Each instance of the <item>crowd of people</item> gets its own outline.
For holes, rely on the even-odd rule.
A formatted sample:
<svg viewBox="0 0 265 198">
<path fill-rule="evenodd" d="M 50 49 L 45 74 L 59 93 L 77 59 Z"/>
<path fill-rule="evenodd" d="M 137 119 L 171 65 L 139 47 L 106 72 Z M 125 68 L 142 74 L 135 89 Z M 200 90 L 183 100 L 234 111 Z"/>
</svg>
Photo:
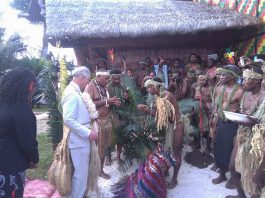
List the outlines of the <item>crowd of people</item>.
<svg viewBox="0 0 265 198">
<path fill-rule="evenodd" d="M 186 61 L 161 57 L 155 63 L 148 57 L 138 63 L 138 68 L 132 68 L 124 61 L 123 67 L 109 70 L 107 65 L 98 65 L 95 74 L 95 78 L 91 79 L 91 72 L 87 67 L 83 66 L 75 68 L 72 73 L 72 80 L 62 95 L 61 103 L 63 111 L 63 118 L 65 126 L 69 128 L 68 145 L 74 170 L 69 198 L 81 198 L 87 195 L 87 187 L 90 179 L 91 159 L 90 154 L 93 150 L 91 142 L 96 141 L 98 157 L 100 161 L 99 176 L 105 179 L 112 177 L 104 171 L 104 166 L 112 166 L 111 153 L 114 139 L 118 164 L 123 164 L 122 154 L 124 143 L 124 129 L 128 124 L 132 110 L 154 118 L 157 131 L 164 131 L 164 138 L 162 142 L 164 146 L 173 150 L 176 158 L 176 164 L 172 178 L 167 187 L 172 189 L 176 187 L 178 183 L 177 177 L 181 164 L 181 156 L 183 144 L 188 144 L 206 154 L 214 156 L 214 165 L 212 169 L 219 172 L 219 176 L 212 180 L 212 184 L 219 184 L 227 180 L 227 174 L 230 170 L 231 176 L 225 187 L 229 188 L 236 188 L 238 195 L 228 197 L 237 197 L 244 198 L 247 194 L 255 198 L 265 196 L 265 163 L 264 156 L 265 86 L 264 75 L 265 61 L 256 56 L 253 59 L 242 57 L 238 64 L 219 61 L 210 57 L 205 65 L 197 54 L 192 53 Z M 15 70 L 6 74 L 0 81 L 0 103 L 1 107 L 0 144 L 0 159 L 7 159 L 0 166 L 0 174 L 7 178 L 9 174 L 16 175 L 19 181 L 4 182 L 0 187 L 0 193 L 15 194 L 23 192 L 23 181 L 22 174 L 27 168 L 35 166 L 38 161 L 35 118 L 28 106 L 29 101 L 34 85 L 34 77 L 28 77 L 23 84 L 15 82 L 13 76 L 21 75 Z M 227 119 L 224 113 L 225 111 L 243 114 L 249 122 L 239 121 L 235 122 Z M 16 153 L 24 166 L 17 167 L 12 157 L 8 157 L 9 150 L 2 150 L 8 148 Z M 29 114 L 27 116 L 20 116 L 19 111 Z M 20 86 L 26 91 L 17 92 Z M 26 129 L 28 134 L 23 135 Z"/>
<path fill-rule="evenodd" d="M 242 135 L 242 131 L 251 130 L 254 125 L 262 122 L 264 102 L 263 60 L 255 58 L 255 60 L 244 58 L 245 63 L 239 62 L 238 65 L 225 63 L 223 64 L 214 59 L 209 59 L 206 65 L 202 66 L 199 55 L 191 54 L 186 65 L 179 59 L 172 60 L 160 57 L 155 65 L 149 57 L 139 62 L 139 68 L 130 68 L 124 62 L 124 67 L 120 69 L 115 68 L 108 72 L 107 68 L 97 70 L 95 79 L 90 82 L 85 91 L 90 95 L 99 112 L 100 135 L 99 140 L 99 153 L 101 161 L 101 171 L 100 176 L 106 179 L 111 177 L 103 171 L 105 158 L 105 165 L 111 165 L 111 146 L 112 130 L 114 127 L 118 163 L 122 162 L 121 156 L 122 150 L 122 128 L 126 126 L 126 114 L 121 115 L 119 110 L 130 111 L 129 106 L 136 103 L 138 110 L 156 118 L 157 130 L 166 130 L 164 145 L 173 149 L 177 160 L 172 179 L 168 184 L 168 188 L 174 188 L 177 184 L 177 177 L 181 161 L 181 152 L 184 141 L 196 149 L 205 147 L 203 152 L 214 155 L 214 168 L 220 175 L 211 181 L 215 185 L 227 180 L 226 173 L 229 169 L 232 175 L 225 187 L 238 189 L 238 197 L 245 197 L 245 193 L 260 197 L 261 181 L 260 173 L 250 176 L 250 172 L 262 170 L 258 165 L 244 158 L 254 159 L 252 150 L 256 148 L 250 145 L 253 138 L 251 134 L 246 132 Z M 259 112 L 258 119 L 249 124 L 232 122 L 225 117 L 224 111 L 240 112 L 248 116 L 255 115 L 255 112 Z M 134 103 L 129 96 L 131 91 L 136 97 L 137 93 L 135 89 L 139 90 L 140 97 L 145 97 L 145 101 L 133 97 Z M 183 120 L 183 115 L 188 115 L 189 124 L 193 129 L 188 131 Z M 249 171 L 249 166 L 257 168 Z"/>
</svg>

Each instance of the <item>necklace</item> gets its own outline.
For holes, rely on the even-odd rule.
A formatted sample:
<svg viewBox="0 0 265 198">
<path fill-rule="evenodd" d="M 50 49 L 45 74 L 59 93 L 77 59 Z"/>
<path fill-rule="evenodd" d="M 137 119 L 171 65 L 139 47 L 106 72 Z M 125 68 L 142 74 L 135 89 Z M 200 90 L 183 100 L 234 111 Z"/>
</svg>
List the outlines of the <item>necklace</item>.
<svg viewBox="0 0 265 198">
<path fill-rule="evenodd" d="M 102 101 L 106 99 L 109 99 L 109 95 L 108 91 L 104 88 L 105 91 L 103 93 L 103 88 L 101 88 L 98 84 L 96 80 L 93 81 L 98 91 L 100 98 Z"/>
<path fill-rule="evenodd" d="M 244 110 L 244 105 L 245 99 L 248 93 L 247 91 L 246 93 L 244 93 L 243 97 L 240 104 L 240 109 L 244 112 L 248 113 L 249 115 L 253 115 L 257 109 L 258 105 L 259 95 L 260 97 L 260 92 L 259 92 L 256 103 L 255 103 L 251 109 L 248 110 L 250 111 Z"/>
<path fill-rule="evenodd" d="M 225 89 L 227 88 L 227 85 L 224 86 L 220 95 L 218 98 L 218 100 L 217 105 L 219 114 L 221 119 L 225 121 L 226 119 L 224 115 L 223 111 L 227 111 L 229 109 L 230 103 L 235 93 L 239 86 L 240 85 L 236 83 L 233 87 L 231 93 L 229 97 L 226 105 L 224 109 L 222 104 L 223 102 Z"/>
</svg>

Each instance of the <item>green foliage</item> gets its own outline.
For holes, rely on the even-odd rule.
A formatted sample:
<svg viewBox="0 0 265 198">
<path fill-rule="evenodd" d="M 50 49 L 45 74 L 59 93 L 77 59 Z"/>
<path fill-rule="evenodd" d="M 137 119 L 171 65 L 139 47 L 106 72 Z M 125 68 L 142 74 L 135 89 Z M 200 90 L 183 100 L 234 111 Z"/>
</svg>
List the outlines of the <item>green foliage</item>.
<svg viewBox="0 0 265 198">
<path fill-rule="evenodd" d="M 30 5 L 31 0 L 13 0 L 12 4 L 11 2 L 11 7 L 15 9 L 20 10 L 26 13 L 27 12 Z"/>
<path fill-rule="evenodd" d="M 42 90 L 44 94 L 44 98 L 47 103 L 49 114 L 49 119 L 48 123 L 50 127 L 49 134 L 50 139 L 53 145 L 53 148 L 55 148 L 57 144 L 61 141 L 63 130 L 62 120 L 62 116 L 58 108 L 59 99 L 57 95 L 58 90 L 57 83 L 58 83 L 57 70 L 52 62 L 48 62 L 50 63 L 41 71 L 39 75 L 39 79 L 41 79 L 42 85 Z"/>
<path fill-rule="evenodd" d="M 8 69 L 15 67 L 18 65 L 20 60 L 16 58 L 19 56 L 22 56 L 22 58 L 24 54 L 22 53 L 26 52 L 26 47 L 22 41 L 20 36 L 16 34 L 11 36 L 8 40 L 4 41 L 3 36 L 5 31 L 4 29 L 0 29 L 0 76 L 2 76 L 4 71 L 5 72 Z"/>
<path fill-rule="evenodd" d="M 34 112 L 40 113 L 44 113 L 48 111 L 49 110 L 47 106 L 48 105 L 41 105 L 37 108 L 38 107 L 33 107 L 32 110 Z"/>
<path fill-rule="evenodd" d="M 61 111 L 60 102 L 61 94 L 58 88 L 58 78 L 57 74 L 60 70 L 60 83 L 61 81 L 60 87 L 63 89 L 68 85 L 69 81 L 69 77 L 67 72 L 67 68 L 73 68 L 72 63 L 66 62 L 64 58 L 60 61 L 54 59 L 46 62 L 45 68 L 40 72 L 38 76 L 39 86 L 46 102 L 48 107 L 49 115 L 49 119 L 48 123 L 50 127 L 49 134 L 50 139 L 53 145 L 53 148 L 55 148 L 62 138 L 63 132 L 63 121 Z M 35 68 L 38 69 L 39 67 Z"/>
<path fill-rule="evenodd" d="M 132 164 L 134 158 L 135 159 L 139 161 L 140 161 L 144 160 L 148 153 L 154 149 L 157 144 L 157 143 L 161 143 L 165 141 L 164 140 L 165 135 L 163 131 L 157 131 L 156 128 L 155 120 L 149 116 L 143 115 L 139 112 L 138 113 L 136 112 L 135 114 L 130 116 L 130 122 L 123 130 L 124 136 L 125 136 L 123 144 L 125 161 L 124 165 L 120 167 L 119 171 L 125 172 L 129 169 Z"/>
<path fill-rule="evenodd" d="M 50 142 L 50 138 L 47 133 L 41 133 L 37 135 L 38 146 L 39 152 L 39 159 L 38 167 L 35 169 L 29 169 L 27 172 L 27 176 L 30 178 L 47 179 L 47 173 L 50 166 L 52 162 L 53 157 L 53 153 L 52 146 Z"/>
<path fill-rule="evenodd" d="M 18 62 L 17 66 L 26 68 L 34 72 L 37 77 L 41 71 L 49 64 L 45 59 L 33 58 L 25 57 L 18 61 Z"/>
</svg>

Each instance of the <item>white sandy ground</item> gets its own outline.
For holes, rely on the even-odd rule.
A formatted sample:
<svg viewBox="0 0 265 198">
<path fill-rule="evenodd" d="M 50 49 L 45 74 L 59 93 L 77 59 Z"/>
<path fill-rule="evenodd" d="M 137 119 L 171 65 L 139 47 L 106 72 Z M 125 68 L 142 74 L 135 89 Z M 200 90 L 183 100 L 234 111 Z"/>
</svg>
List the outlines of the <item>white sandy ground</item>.
<svg viewBox="0 0 265 198">
<path fill-rule="evenodd" d="M 212 165 L 204 169 L 200 169 L 195 167 L 188 164 L 182 159 L 182 164 L 180 170 L 178 178 L 178 185 L 172 190 L 168 190 L 168 198 L 223 198 L 228 195 L 236 195 L 236 190 L 230 190 L 225 188 L 225 182 L 218 185 L 213 185 L 211 182 L 212 179 L 217 177 L 219 174 L 209 169 Z M 117 183 L 124 175 L 118 171 L 118 166 L 116 161 L 114 160 L 111 166 L 107 167 L 105 166 L 104 170 L 111 175 L 111 180 L 106 180 L 99 178 L 98 182 L 102 198 L 109 198 L 113 196 L 110 190 L 111 185 Z M 37 123 L 38 133 L 46 131 L 47 127 L 48 116 L 47 112 L 39 115 L 36 115 L 37 119 Z M 137 167 L 137 163 L 134 164 L 127 173 L 129 174 L 133 172 Z M 182 157 L 186 154 L 184 153 L 191 150 L 185 146 Z M 172 175 L 173 170 L 171 167 L 170 171 L 170 175 Z M 168 177 L 167 180 L 169 181 L 172 177 Z M 227 173 L 228 178 L 231 176 Z"/>
<path fill-rule="evenodd" d="M 236 195 L 236 190 L 230 190 L 225 188 L 225 182 L 218 185 L 212 185 L 211 180 L 217 177 L 219 174 L 210 170 L 211 165 L 204 169 L 200 169 L 195 167 L 187 164 L 183 159 L 178 178 L 178 185 L 172 190 L 168 190 L 168 198 L 223 198 L 228 195 Z M 100 177 L 98 182 L 101 193 L 101 197 L 107 198 L 111 197 L 110 186 L 118 181 L 123 175 L 118 170 L 117 162 L 113 161 L 112 165 L 104 168 L 107 173 L 111 175 L 111 180 L 105 180 Z M 137 166 L 135 162 L 134 165 L 130 170 L 129 169 L 130 173 L 134 171 Z M 170 171 L 170 175 L 172 175 L 173 170 L 171 167 Z M 171 180 L 171 177 L 168 177 L 167 180 Z M 229 178 L 230 176 L 228 173 L 227 175 Z M 184 150 L 183 156 L 185 152 Z"/>
</svg>

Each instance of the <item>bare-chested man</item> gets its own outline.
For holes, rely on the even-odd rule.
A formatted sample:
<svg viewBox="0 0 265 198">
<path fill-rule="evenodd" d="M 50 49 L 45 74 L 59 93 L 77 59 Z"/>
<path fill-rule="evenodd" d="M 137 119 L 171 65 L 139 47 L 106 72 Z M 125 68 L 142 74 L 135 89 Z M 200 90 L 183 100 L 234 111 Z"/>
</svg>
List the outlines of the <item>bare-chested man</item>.
<svg viewBox="0 0 265 198">
<path fill-rule="evenodd" d="M 225 198 L 246 198 L 245 191 L 253 196 L 259 196 L 257 185 L 253 184 L 252 175 L 257 169 L 253 170 L 253 162 L 255 157 L 252 156 L 250 151 L 251 147 L 251 140 L 253 137 L 252 126 L 256 123 L 254 122 L 249 125 L 249 126 L 244 123 L 238 123 L 243 125 L 241 125 L 238 130 L 237 138 L 235 142 L 230 162 L 229 169 L 231 173 L 232 179 L 237 189 L 238 195 L 234 196 L 228 196 Z M 243 76 L 243 87 L 246 92 L 245 92 L 243 97 L 241 103 L 240 111 L 244 114 L 251 116 L 255 115 L 259 110 L 264 107 L 263 103 L 265 99 L 265 92 L 261 88 L 261 84 L 262 78 L 263 73 L 260 67 L 258 67 L 253 64 L 249 64 L 244 67 Z M 260 117 L 264 117 L 265 115 L 257 115 Z M 244 185 L 242 189 L 241 183 Z M 261 175 L 257 175 L 258 177 Z"/>
<path fill-rule="evenodd" d="M 129 107 L 132 106 L 133 100 L 132 102 L 130 97 L 129 99 L 129 90 L 127 90 L 122 86 L 121 81 L 122 74 L 120 70 L 116 69 L 114 69 L 110 71 L 111 77 L 111 82 L 107 85 L 107 89 L 110 95 L 110 97 L 116 97 L 120 99 L 122 104 L 118 107 L 114 106 L 111 107 L 111 114 L 114 132 L 115 132 L 115 135 L 117 147 L 117 158 L 118 164 L 122 164 L 121 156 L 123 140 L 124 133 L 123 135 L 123 129 L 127 123 L 128 117 L 128 111 L 131 110 Z"/>
<path fill-rule="evenodd" d="M 207 142 L 207 149 L 210 150 L 210 145 L 211 141 L 209 135 L 209 121 L 211 113 L 212 98 L 211 97 L 212 93 L 212 89 L 208 84 L 206 75 L 200 75 L 198 78 L 198 85 L 200 86 L 195 87 L 195 91 L 193 99 L 198 101 L 199 103 L 199 123 L 198 123 L 200 135 L 201 135 L 201 139 L 202 137 L 206 138 Z"/>
<path fill-rule="evenodd" d="M 214 112 L 213 110 L 216 109 L 217 109 L 216 102 L 217 102 L 216 97 L 217 99 L 217 95 L 216 91 L 217 87 L 222 86 L 222 84 L 220 82 L 220 71 L 216 70 L 215 81 L 213 90 L 212 95 L 212 110 L 211 116 L 209 122 L 209 129 L 210 135 L 212 139 L 212 143 L 214 142 L 215 138 L 216 131 L 216 127 L 218 119 L 217 113 L 216 111 Z M 214 165 L 211 170 L 215 170 L 217 169 L 215 165 Z"/>
<path fill-rule="evenodd" d="M 159 77 L 155 77 L 147 81 L 146 81 L 145 85 L 148 91 L 153 95 L 157 95 L 156 103 L 156 107 L 158 116 L 157 119 L 157 128 L 162 125 L 162 127 L 167 128 L 166 135 L 166 146 L 173 148 L 175 155 L 176 155 L 177 163 L 174 169 L 174 173 L 171 181 L 167 187 L 171 189 L 175 187 L 178 183 L 177 178 L 181 163 L 181 154 L 183 141 L 184 129 L 182 124 L 180 120 L 180 115 L 178 106 L 176 98 L 169 92 L 165 90 L 164 85 Z M 138 109 L 148 114 L 155 116 L 156 112 L 150 110 L 149 106 L 140 104 L 138 105 Z M 174 116 L 173 115 L 166 120 L 164 119 L 166 123 L 162 123 L 160 122 L 165 114 L 170 115 L 170 112 L 173 112 L 171 108 L 174 108 L 175 114 Z M 164 111 L 169 111 L 166 113 L 158 110 L 164 109 Z M 173 116 L 175 119 L 173 121 Z"/>
<path fill-rule="evenodd" d="M 189 60 L 187 65 L 185 67 L 185 74 L 186 74 L 191 71 L 201 70 L 201 65 L 199 64 L 200 60 L 199 61 L 200 57 L 197 54 L 193 53 L 192 52 L 189 56 Z"/>
<path fill-rule="evenodd" d="M 142 82 L 145 77 L 148 73 L 148 63 L 145 61 L 141 61 L 137 64 L 139 64 L 139 68 L 138 66 L 139 70 L 136 73 L 136 84 L 138 87 L 139 88 L 143 88 L 141 87 L 142 83 Z"/>
<path fill-rule="evenodd" d="M 201 99 L 205 106 L 205 108 L 204 108 L 207 114 L 207 117 L 209 117 L 212 101 L 212 97 L 211 99 L 212 93 L 212 89 L 208 84 L 207 76 L 205 75 L 200 75 L 198 78 L 198 82 L 199 86 L 195 87 L 195 91 L 194 96 L 193 98 L 196 100 L 200 100 Z"/>
<path fill-rule="evenodd" d="M 170 78 L 170 82 L 169 84 L 168 91 L 172 93 L 177 99 L 178 100 L 183 99 L 181 98 L 185 97 L 186 93 L 187 93 L 187 89 L 188 85 L 186 79 L 182 77 L 181 76 L 179 73 L 173 73 Z"/>
<path fill-rule="evenodd" d="M 261 83 L 261 89 L 265 91 L 265 79 L 263 79 Z"/>
<path fill-rule="evenodd" d="M 88 84 L 85 90 L 86 92 L 90 94 L 90 96 L 95 104 L 97 109 L 99 113 L 99 117 L 98 120 L 100 128 L 98 141 L 99 155 L 101 162 L 101 172 L 99 176 L 104 178 L 105 179 L 110 179 L 110 176 L 103 171 L 104 161 L 106 152 L 108 152 L 108 158 L 110 161 L 110 152 L 111 136 L 112 126 L 109 112 L 110 112 L 109 104 L 110 105 L 118 106 L 121 104 L 120 99 L 116 97 L 112 97 L 110 98 L 108 93 L 106 89 L 106 85 L 108 84 L 110 75 L 109 72 L 103 69 L 101 69 L 96 72 L 96 78 Z"/>
<path fill-rule="evenodd" d="M 241 99 L 243 95 L 243 91 L 241 87 L 236 83 L 236 79 L 240 77 L 241 70 L 235 65 L 227 65 L 220 69 L 219 68 L 220 74 L 220 83 L 223 85 L 216 88 L 216 93 L 217 97 L 216 102 L 216 107 L 215 111 L 217 112 L 218 116 L 218 121 L 217 125 L 215 141 L 214 146 L 214 159 L 216 164 L 219 169 L 219 174 L 220 174 L 217 178 L 212 180 L 212 184 L 218 184 L 222 182 L 227 180 L 225 173 L 228 169 L 229 164 L 233 147 L 234 138 L 237 132 L 238 125 L 230 121 L 226 120 L 223 111 L 235 112 L 239 111 L 240 103 Z"/>
<path fill-rule="evenodd" d="M 186 79 L 186 83 L 182 89 L 183 97 L 184 98 L 192 98 L 194 94 L 194 90 L 197 85 L 195 72 L 189 71 L 191 72 L 188 72 L 185 81 Z"/>
</svg>

